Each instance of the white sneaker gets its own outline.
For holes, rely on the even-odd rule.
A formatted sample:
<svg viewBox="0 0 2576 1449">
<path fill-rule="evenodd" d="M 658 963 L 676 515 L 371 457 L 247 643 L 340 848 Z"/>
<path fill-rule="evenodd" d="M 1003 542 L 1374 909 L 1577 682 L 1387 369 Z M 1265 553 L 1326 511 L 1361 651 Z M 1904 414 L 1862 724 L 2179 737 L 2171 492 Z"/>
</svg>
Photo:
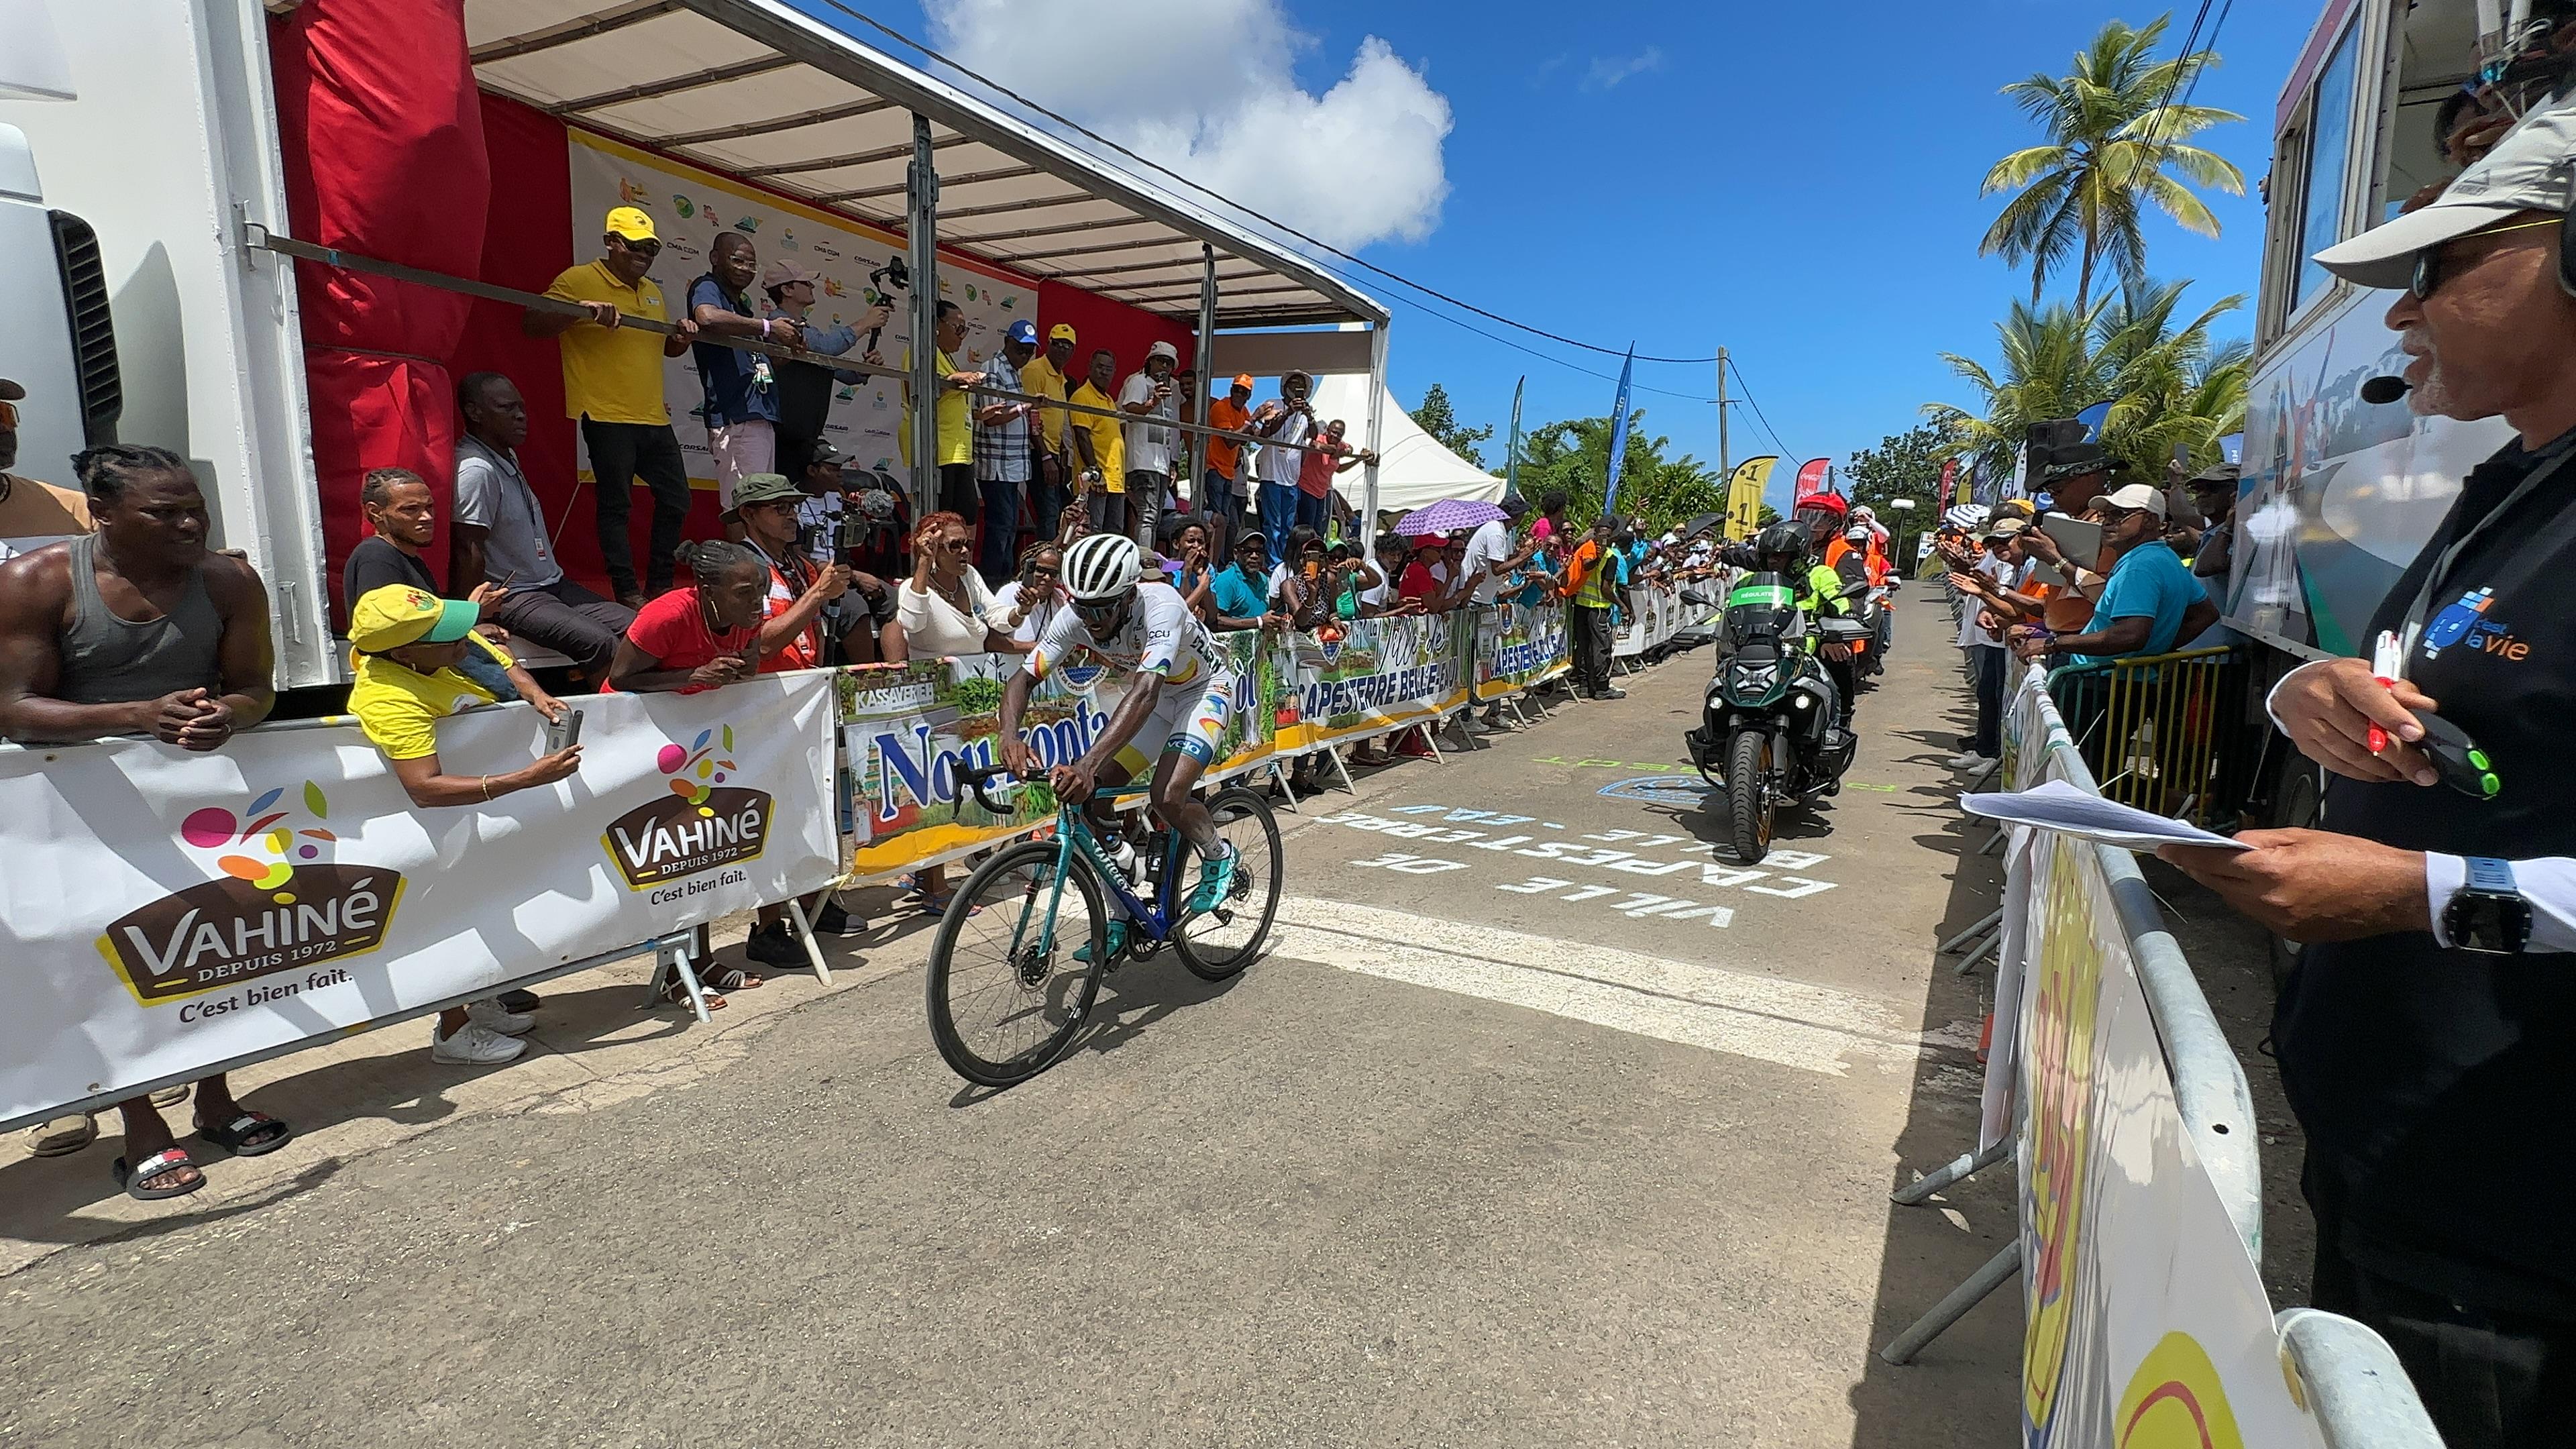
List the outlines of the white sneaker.
<svg viewBox="0 0 2576 1449">
<path fill-rule="evenodd" d="M 450 1036 L 441 1038 L 433 1021 L 432 1061 L 444 1064 L 465 1065 L 489 1065 L 512 1061 L 525 1050 L 526 1042 L 493 1031 L 469 1019 L 465 1026 Z"/>
<path fill-rule="evenodd" d="M 1964 752 L 1949 759 L 1947 763 L 1948 767 L 1959 770 L 1983 769 L 1996 763 L 1995 759 L 1972 752 Z"/>
<path fill-rule="evenodd" d="M 510 1012 L 491 999 L 468 1002 L 465 1009 L 469 1022 L 495 1034 L 506 1037 L 514 1037 L 529 1032 L 537 1023 L 537 1018 L 530 1014 Z"/>
<path fill-rule="evenodd" d="M 1470 732 L 1477 735 L 1489 735 L 1507 732 L 1506 727 L 1499 720 L 1489 717 L 1470 715 L 1467 727 Z"/>
</svg>

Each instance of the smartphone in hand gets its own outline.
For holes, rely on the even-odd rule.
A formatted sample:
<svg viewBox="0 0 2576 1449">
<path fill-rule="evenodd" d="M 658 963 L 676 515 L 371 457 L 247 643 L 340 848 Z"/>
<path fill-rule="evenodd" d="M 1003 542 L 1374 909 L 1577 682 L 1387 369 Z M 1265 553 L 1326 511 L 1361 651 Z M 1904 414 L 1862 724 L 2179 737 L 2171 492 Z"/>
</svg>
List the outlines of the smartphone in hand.
<svg viewBox="0 0 2576 1449">
<path fill-rule="evenodd" d="M 579 742 L 585 711 L 573 707 L 559 721 L 550 721 L 546 727 L 543 755 L 553 755 L 571 747 Z"/>
</svg>

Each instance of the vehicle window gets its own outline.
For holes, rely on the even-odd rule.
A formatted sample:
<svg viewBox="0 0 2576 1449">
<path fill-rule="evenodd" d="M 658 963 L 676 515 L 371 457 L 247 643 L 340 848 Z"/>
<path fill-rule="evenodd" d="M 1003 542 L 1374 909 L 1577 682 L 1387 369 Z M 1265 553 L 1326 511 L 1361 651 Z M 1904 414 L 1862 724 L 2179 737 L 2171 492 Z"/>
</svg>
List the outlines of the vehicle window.
<svg viewBox="0 0 2576 1449">
<path fill-rule="evenodd" d="M 2344 182 L 2350 148 L 2358 26 L 2348 28 L 2317 79 L 2308 123 L 2308 152 L 2303 177 L 2294 284 L 2289 304 L 2293 310 L 2326 287 L 2331 275 L 2310 259 L 2314 253 L 2344 238 Z"/>
</svg>

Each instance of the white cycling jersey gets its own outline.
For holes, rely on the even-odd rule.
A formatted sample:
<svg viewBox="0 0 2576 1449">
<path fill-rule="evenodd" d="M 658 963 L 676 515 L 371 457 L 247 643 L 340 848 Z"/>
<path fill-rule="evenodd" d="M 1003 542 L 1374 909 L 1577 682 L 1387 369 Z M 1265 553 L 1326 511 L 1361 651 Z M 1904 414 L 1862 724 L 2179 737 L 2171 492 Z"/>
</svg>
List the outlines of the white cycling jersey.
<svg viewBox="0 0 2576 1449">
<path fill-rule="evenodd" d="M 1227 655 L 1175 588 L 1163 582 L 1140 582 L 1123 626 L 1108 640 L 1097 639 L 1076 608 L 1064 607 L 1047 627 L 1028 658 L 1027 669 L 1034 679 L 1043 680 L 1053 671 L 1088 658 L 1123 671 L 1163 673 L 1168 686 L 1190 685 L 1221 676 L 1227 666 Z"/>
</svg>

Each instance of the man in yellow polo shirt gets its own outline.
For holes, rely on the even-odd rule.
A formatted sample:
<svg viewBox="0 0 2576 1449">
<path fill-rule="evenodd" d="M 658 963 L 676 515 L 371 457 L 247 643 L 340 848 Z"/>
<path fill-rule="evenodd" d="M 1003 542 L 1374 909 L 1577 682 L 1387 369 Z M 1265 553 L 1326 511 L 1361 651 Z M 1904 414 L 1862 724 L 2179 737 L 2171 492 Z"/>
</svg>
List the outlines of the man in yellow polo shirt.
<svg viewBox="0 0 2576 1449">
<path fill-rule="evenodd" d="M 1113 397 L 1116 376 L 1114 355 L 1106 348 L 1093 352 L 1085 382 L 1073 391 L 1068 401 L 1109 413 L 1069 414 L 1066 432 L 1083 472 L 1081 488 L 1087 500 L 1088 517 L 1094 531 L 1124 533 L 1128 526 L 1125 492 L 1123 425 Z"/>
<path fill-rule="evenodd" d="M 504 667 L 523 698 L 551 722 L 565 716 L 569 707 L 544 691 L 504 652 L 474 631 L 480 610 L 471 602 L 444 600 L 408 584 L 390 584 L 369 591 L 351 607 L 350 634 L 355 672 L 348 705 L 417 808 L 479 806 L 518 791 L 551 785 L 577 772 L 581 747 L 576 744 L 513 770 L 483 775 L 448 774 L 438 754 L 437 722 L 462 710 L 493 703 L 494 696 L 455 667 L 471 649 Z M 445 1064 L 488 1065 L 513 1059 L 524 1045 L 515 1038 L 533 1027 L 535 1018 L 485 998 L 442 1013 L 433 1028 L 432 1059 Z"/>
<path fill-rule="evenodd" d="M 972 431 L 968 390 L 984 381 L 984 373 L 963 368 L 959 362 L 970 327 L 960 305 L 943 299 L 936 304 L 934 366 L 942 382 L 934 406 L 937 479 L 936 510 L 957 513 L 970 527 L 979 520 L 981 499 L 974 474 Z M 901 365 L 908 377 L 912 366 L 912 354 L 907 347 Z M 912 405 L 909 382 L 905 386 L 906 407 Z"/>
<path fill-rule="evenodd" d="M 684 316 L 670 335 L 619 326 L 620 315 L 669 321 L 663 291 L 646 277 L 662 246 L 648 213 L 622 205 L 606 215 L 603 257 L 560 273 L 545 295 L 581 306 L 581 314 L 529 308 L 522 317 L 528 335 L 559 337 L 567 416 L 577 419 L 593 475 L 597 531 L 608 577 L 619 602 L 635 609 L 670 587 L 690 498 L 686 466 L 663 399 L 664 359 L 686 354 L 697 328 Z M 654 496 L 644 587 L 638 586 L 628 522 L 633 481 L 640 476 Z"/>
<path fill-rule="evenodd" d="M 1040 408 L 1036 414 L 1036 467 L 1032 490 L 1032 515 L 1044 528 L 1052 526 L 1064 507 L 1069 470 L 1064 429 L 1066 415 L 1061 408 Z M 1060 401 L 1068 396 L 1072 383 L 1066 372 L 1076 351 L 1076 331 L 1070 324 L 1058 323 L 1048 330 L 1048 348 L 1020 369 L 1022 392 Z"/>
</svg>

